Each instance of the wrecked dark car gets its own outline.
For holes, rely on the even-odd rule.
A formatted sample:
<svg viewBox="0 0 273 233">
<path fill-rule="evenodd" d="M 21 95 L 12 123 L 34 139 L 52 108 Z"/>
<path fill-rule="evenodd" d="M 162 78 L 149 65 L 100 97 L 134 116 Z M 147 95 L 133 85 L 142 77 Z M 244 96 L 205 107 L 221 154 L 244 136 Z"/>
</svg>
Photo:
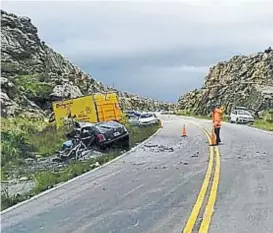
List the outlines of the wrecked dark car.
<svg viewBox="0 0 273 233">
<path fill-rule="evenodd" d="M 66 135 L 69 140 L 63 143 L 61 151 L 57 151 L 57 157 L 52 160 L 57 161 L 65 161 L 71 159 L 77 159 L 81 158 L 85 154 L 91 151 L 104 151 L 108 148 L 112 148 L 116 147 L 125 149 L 129 149 L 130 143 L 129 132 L 125 126 L 115 121 L 109 121 L 105 122 L 96 123 L 80 122 L 75 122 L 75 127 L 71 132 Z"/>
<path fill-rule="evenodd" d="M 100 150 L 104 150 L 110 147 L 119 146 L 117 147 L 129 148 L 130 143 L 129 136 L 129 132 L 125 126 L 115 121 L 110 121 L 106 122 L 102 122 L 94 124 L 90 123 L 77 123 L 75 129 L 70 133 L 66 135 L 70 141 L 68 141 L 63 144 L 63 149 L 73 146 L 72 140 L 76 137 L 80 139 L 87 147 L 93 146 L 98 148 Z"/>
</svg>

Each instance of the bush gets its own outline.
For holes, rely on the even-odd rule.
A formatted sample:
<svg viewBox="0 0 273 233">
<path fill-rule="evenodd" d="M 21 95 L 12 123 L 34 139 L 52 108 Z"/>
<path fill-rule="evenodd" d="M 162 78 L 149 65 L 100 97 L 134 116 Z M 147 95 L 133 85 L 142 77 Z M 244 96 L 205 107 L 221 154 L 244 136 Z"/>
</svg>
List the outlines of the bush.
<svg viewBox="0 0 273 233">
<path fill-rule="evenodd" d="M 265 130 L 272 131 L 273 131 L 273 109 L 269 109 L 269 110 L 263 112 L 261 116 L 260 115 L 259 119 L 256 119 L 253 125 L 254 127 Z"/>
<path fill-rule="evenodd" d="M 60 149 L 61 143 L 65 141 L 66 140 L 65 129 L 61 128 L 57 130 L 55 126 L 56 125 L 51 124 L 46 126 L 43 130 L 39 131 L 34 134 L 29 134 L 27 138 L 28 143 L 31 143 L 33 146 L 35 151 L 39 154 L 43 156 L 48 156 L 54 154 L 55 151 Z"/>
<path fill-rule="evenodd" d="M 264 121 L 271 123 L 273 123 L 273 109 L 271 109 L 265 112 L 264 113 L 262 117 Z"/>
<path fill-rule="evenodd" d="M 30 148 L 26 143 L 22 135 L 21 134 L 17 134 L 13 132 L 4 132 L 2 133 L 1 144 L 1 155 L 2 153 L 1 160 L 1 166 L 5 166 L 8 163 L 12 161 L 16 161 L 19 159 L 26 158 L 31 155 L 30 154 Z"/>
<path fill-rule="evenodd" d="M 23 118 L 2 118 L 1 131 L 2 135 L 1 146 L 2 153 L 4 157 L 2 157 L 2 164 L 8 161 L 11 161 L 15 159 L 21 159 L 29 157 L 33 152 L 40 155 L 45 156 L 51 155 L 56 151 L 54 150 L 60 149 L 61 144 L 66 138 L 65 133 L 65 129 L 61 128 L 62 129 L 56 130 L 55 124 L 49 124 L 43 121 L 35 121 L 27 118 Z"/>
<path fill-rule="evenodd" d="M 21 202 L 31 197 L 32 196 L 34 196 L 30 193 L 31 194 L 19 195 L 20 194 L 16 195 L 8 196 L 5 192 L 4 194 L 1 194 L 1 211 L 20 202 Z"/>
</svg>

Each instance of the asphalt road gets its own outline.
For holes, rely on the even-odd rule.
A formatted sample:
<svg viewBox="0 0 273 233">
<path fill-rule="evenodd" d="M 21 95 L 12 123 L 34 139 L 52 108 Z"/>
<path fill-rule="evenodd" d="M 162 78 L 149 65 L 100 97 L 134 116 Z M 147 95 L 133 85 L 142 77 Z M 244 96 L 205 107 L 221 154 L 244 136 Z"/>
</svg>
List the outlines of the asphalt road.
<svg viewBox="0 0 273 233">
<path fill-rule="evenodd" d="M 121 233 L 125 232 L 162 233 L 182 232 L 191 214 L 208 168 L 210 155 L 207 137 L 201 129 L 191 122 L 210 129 L 211 125 L 209 121 L 173 116 L 163 116 L 163 129 L 147 143 L 128 155 L 111 164 L 72 182 L 1 215 L 2 219 L 1 223 L 2 233 L 34 233 L 38 232 L 53 233 L 85 232 L 90 233 Z M 218 233 L 241 233 L 245 232 L 258 233 L 273 232 L 273 135 L 245 126 L 228 124 L 224 124 L 221 130 L 223 145 L 219 146 L 221 164 L 220 177 L 215 205 L 210 206 L 214 210 L 213 215 L 209 222 L 209 232 Z M 194 232 L 198 232 L 208 200 L 213 188 L 209 188 L 195 223 Z M 186 124 L 188 138 L 181 137 L 183 123 Z M 215 176 L 216 165 L 213 165 L 212 176 Z M 211 180 L 209 186 L 213 185 Z"/>
</svg>

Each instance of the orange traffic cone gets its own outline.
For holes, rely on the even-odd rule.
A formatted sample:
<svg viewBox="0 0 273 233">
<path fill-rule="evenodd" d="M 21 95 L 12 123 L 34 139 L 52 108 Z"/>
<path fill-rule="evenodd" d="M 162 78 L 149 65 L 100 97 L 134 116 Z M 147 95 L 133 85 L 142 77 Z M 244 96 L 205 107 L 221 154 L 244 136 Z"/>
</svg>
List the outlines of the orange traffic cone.
<svg viewBox="0 0 273 233">
<path fill-rule="evenodd" d="M 209 146 L 215 146 L 216 144 L 216 136 L 215 132 L 214 127 L 213 127 L 211 135 L 211 145 Z"/>
<path fill-rule="evenodd" d="M 185 124 L 183 126 L 182 133 L 182 137 L 186 137 L 187 136 Z"/>
</svg>

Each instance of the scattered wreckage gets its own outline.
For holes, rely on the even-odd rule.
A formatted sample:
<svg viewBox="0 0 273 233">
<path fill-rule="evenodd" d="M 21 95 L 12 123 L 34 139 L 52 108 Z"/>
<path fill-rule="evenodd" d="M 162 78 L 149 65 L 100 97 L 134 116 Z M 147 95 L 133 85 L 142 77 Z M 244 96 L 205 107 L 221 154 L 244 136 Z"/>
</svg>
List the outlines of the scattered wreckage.
<svg viewBox="0 0 273 233">
<path fill-rule="evenodd" d="M 57 157 L 52 160 L 57 161 L 63 161 L 73 159 L 77 160 L 84 156 L 87 153 L 92 153 L 93 150 L 100 151 L 104 151 L 109 148 L 120 147 L 125 149 L 129 149 L 130 145 L 130 140 L 129 133 L 126 127 L 122 124 L 118 122 L 114 121 L 107 121 L 105 122 L 94 123 L 84 122 L 75 122 L 75 126 L 73 130 L 66 135 L 68 139 L 67 141 L 63 143 L 61 150 L 57 152 Z"/>
</svg>

